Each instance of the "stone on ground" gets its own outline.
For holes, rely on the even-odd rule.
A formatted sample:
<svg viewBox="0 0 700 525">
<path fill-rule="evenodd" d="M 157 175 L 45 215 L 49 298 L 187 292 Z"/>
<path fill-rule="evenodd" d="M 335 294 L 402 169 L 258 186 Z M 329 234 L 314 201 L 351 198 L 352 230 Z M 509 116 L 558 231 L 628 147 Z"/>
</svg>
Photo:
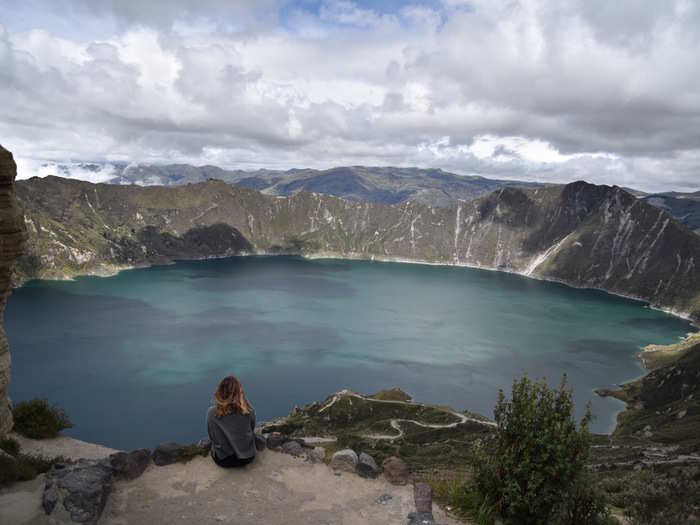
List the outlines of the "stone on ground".
<svg viewBox="0 0 700 525">
<path fill-rule="evenodd" d="M 42 504 L 45 512 L 51 517 L 52 522 L 75 522 L 79 523 L 96 524 L 101 515 L 112 487 L 113 476 L 111 467 L 105 461 L 87 460 L 80 460 L 73 465 L 55 464 L 46 476 L 46 481 Z"/>
<path fill-rule="evenodd" d="M 414 486 L 414 500 L 417 513 L 432 513 L 433 489 L 428 483 L 416 483 Z"/>
<path fill-rule="evenodd" d="M 174 442 L 166 442 L 157 446 L 152 455 L 154 463 L 159 466 L 169 465 L 178 461 L 182 457 L 184 450 L 182 446 Z"/>
<path fill-rule="evenodd" d="M 308 454 L 308 459 L 313 463 L 321 463 L 325 460 L 326 454 L 326 448 L 318 446 L 312 449 Z"/>
<path fill-rule="evenodd" d="M 406 485 L 409 480 L 409 472 L 407 464 L 398 457 L 393 456 L 385 459 L 382 465 L 385 478 L 393 485 Z"/>
<path fill-rule="evenodd" d="M 344 449 L 333 454 L 330 465 L 333 469 L 342 471 L 353 472 L 355 471 L 358 463 L 358 455 L 351 449 Z"/>
<path fill-rule="evenodd" d="M 151 463 L 151 454 L 149 449 L 138 449 L 128 452 L 118 452 L 109 456 L 108 460 L 115 476 L 126 479 L 131 480 L 135 479 L 140 476 Z"/>
<path fill-rule="evenodd" d="M 359 457 L 357 467 L 357 472 L 361 477 L 370 478 L 376 478 L 378 474 L 378 467 L 373 457 L 363 452 Z"/>
<path fill-rule="evenodd" d="M 281 449 L 283 453 L 289 454 L 296 457 L 302 456 L 304 454 L 304 450 L 302 446 L 296 441 L 288 441 L 282 445 Z"/>
<path fill-rule="evenodd" d="M 284 441 L 284 437 L 279 433 L 275 432 L 270 434 L 266 438 L 266 447 L 270 449 L 274 449 L 282 445 Z"/>
</svg>

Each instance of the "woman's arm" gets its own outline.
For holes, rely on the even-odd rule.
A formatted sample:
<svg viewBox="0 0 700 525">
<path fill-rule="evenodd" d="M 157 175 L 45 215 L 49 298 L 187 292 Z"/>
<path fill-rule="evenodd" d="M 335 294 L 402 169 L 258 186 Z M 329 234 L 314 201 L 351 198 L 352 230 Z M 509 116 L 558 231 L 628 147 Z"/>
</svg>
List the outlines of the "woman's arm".
<svg viewBox="0 0 700 525">
<path fill-rule="evenodd" d="M 254 409 L 252 409 L 250 413 L 251 430 L 254 432 L 255 431 L 256 423 L 256 414 Z"/>
</svg>

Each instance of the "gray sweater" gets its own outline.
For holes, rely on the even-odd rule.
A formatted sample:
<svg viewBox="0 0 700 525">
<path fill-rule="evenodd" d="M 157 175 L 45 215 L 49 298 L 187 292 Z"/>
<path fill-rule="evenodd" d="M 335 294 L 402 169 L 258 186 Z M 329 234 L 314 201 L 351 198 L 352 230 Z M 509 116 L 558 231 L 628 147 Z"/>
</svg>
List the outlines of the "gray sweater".
<svg viewBox="0 0 700 525">
<path fill-rule="evenodd" d="M 207 431 L 212 444 L 212 450 L 217 459 L 222 460 L 231 456 L 243 459 L 254 457 L 256 453 L 254 429 L 256 424 L 256 417 L 254 409 L 246 415 L 233 414 L 219 418 L 215 407 L 210 407 L 207 413 L 206 420 Z"/>
</svg>

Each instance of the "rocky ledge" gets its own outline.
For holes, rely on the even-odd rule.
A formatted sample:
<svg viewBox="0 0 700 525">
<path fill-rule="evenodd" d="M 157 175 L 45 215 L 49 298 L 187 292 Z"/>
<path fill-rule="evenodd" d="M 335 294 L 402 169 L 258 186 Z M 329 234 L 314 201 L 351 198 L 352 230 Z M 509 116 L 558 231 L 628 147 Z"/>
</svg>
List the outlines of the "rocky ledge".
<svg viewBox="0 0 700 525">
<path fill-rule="evenodd" d="M 54 524 L 87 523 L 117 524 L 128 523 L 222 523 L 250 524 L 327 523 L 337 525 L 350 522 L 378 525 L 411 523 L 456 525 L 460 522 L 432 505 L 432 488 L 419 482 L 411 484 L 407 465 L 397 457 L 384 462 L 385 476 L 370 454 L 346 449 L 327 455 L 324 447 L 270 432 L 257 442 L 261 451 L 269 447 L 272 451 L 261 452 L 253 463 L 242 469 L 221 469 L 206 455 L 209 443 L 205 440 L 189 447 L 171 443 L 160 444 L 153 452 L 143 449 L 126 452 L 116 452 L 62 437 L 46 443 L 22 440 L 27 452 L 33 450 L 47 454 L 70 451 L 73 458 L 83 447 L 90 458 L 57 463 L 45 476 L 0 491 L 0 523 L 43 523 L 45 519 Z"/>
<path fill-rule="evenodd" d="M 23 252 L 26 239 L 26 232 L 23 214 L 16 200 L 14 182 L 16 174 L 16 165 L 11 153 L 0 146 L 0 438 L 12 428 L 12 416 L 9 408 L 8 393 L 10 374 L 10 354 L 2 320 L 8 296 L 11 290 L 12 276 L 15 261 Z"/>
</svg>

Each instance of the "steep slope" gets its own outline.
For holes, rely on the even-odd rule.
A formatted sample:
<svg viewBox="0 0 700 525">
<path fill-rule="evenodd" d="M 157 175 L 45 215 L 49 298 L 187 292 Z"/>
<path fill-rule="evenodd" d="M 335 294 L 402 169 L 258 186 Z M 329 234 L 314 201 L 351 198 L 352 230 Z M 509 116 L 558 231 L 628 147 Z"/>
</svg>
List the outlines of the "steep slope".
<svg viewBox="0 0 700 525">
<path fill-rule="evenodd" d="M 666 214 L 616 187 L 596 186 L 582 182 L 536 189 L 503 188 L 487 196 L 447 208 L 438 208 L 412 201 L 391 205 L 346 200 L 302 191 L 289 198 L 271 196 L 218 181 L 175 187 L 146 187 L 94 184 L 49 177 L 19 182 L 17 194 L 24 206 L 29 233 L 29 255 L 21 260 L 18 278 L 71 276 L 77 273 L 108 273 L 120 267 L 163 262 L 177 258 L 211 257 L 243 253 L 299 253 L 304 255 L 403 260 L 466 265 L 521 273 L 529 276 L 556 280 L 576 286 L 594 287 L 647 300 L 655 305 L 700 318 L 700 238 Z"/>
<path fill-rule="evenodd" d="M 26 236 L 25 226 L 15 196 L 15 186 L 16 166 L 12 154 L 0 146 L 0 438 L 12 428 L 13 423 L 8 401 L 8 390 L 10 378 L 10 367 L 11 361 L 8 343 L 4 329 L 3 318 L 8 296 L 11 290 L 13 265 L 15 260 L 23 252 Z"/>
<path fill-rule="evenodd" d="M 614 391 L 605 390 L 600 394 L 613 396 L 627 403 L 627 410 L 618 416 L 618 423 L 615 433 L 615 437 L 651 437 L 655 442 L 680 446 L 682 452 L 697 452 L 700 448 L 700 398 L 698 394 L 700 387 L 700 343 L 695 343 L 685 350 L 674 360 L 655 369 L 639 380 L 624 384 L 620 390 Z"/>
</svg>

